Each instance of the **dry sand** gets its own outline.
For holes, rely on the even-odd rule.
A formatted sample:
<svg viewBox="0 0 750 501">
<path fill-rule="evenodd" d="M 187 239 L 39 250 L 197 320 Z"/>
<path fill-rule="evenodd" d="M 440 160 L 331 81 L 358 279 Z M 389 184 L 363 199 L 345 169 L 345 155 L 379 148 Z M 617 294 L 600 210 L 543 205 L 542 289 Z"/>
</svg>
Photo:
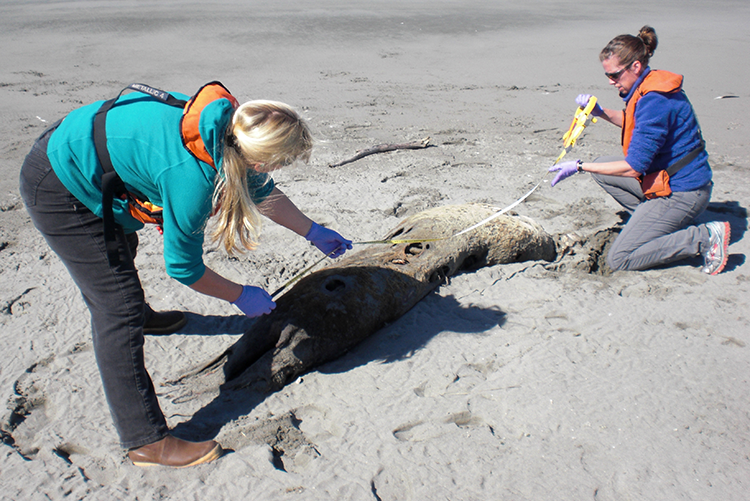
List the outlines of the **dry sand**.
<svg viewBox="0 0 750 501">
<path fill-rule="evenodd" d="M 745 0 L 706 2 L 563 2 L 285 1 L 200 3 L 6 0 L 0 5 L 0 225 L 0 332 L 3 356 L 0 372 L 0 397 L 9 404 L 1 416 L 5 447 L 0 450 L 0 499 L 191 499 L 511 500 L 747 499 L 750 488 L 750 267 L 745 232 L 749 196 L 750 6 Z M 66 271 L 32 226 L 19 198 L 17 182 L 21 160 L 44 127 L 83 103 L 110 97 L 133 80 L 190 94 L 206 81 L 219 79 L 241 99 L 267 98 L 285 101 L 304 111 L 319 141 L 311 165 L 278 172 L 275 181 L 308 215 L 357 241 L 380 238 L 403 217 L 426 208 L 469 201 L 508 206 L 538 181 L 558 154 L 579 92 L 593 93 L 609 108 L 620 101 L 602 74 L 597 52 L 616 34 L 636 32 L 645 23 L 655 26 L 661 42 L 651 66 L 686 74 L 685 86 L 703 126 L 715 176 L 714 200 L 702 219 L 730 220 L 733 233 L 728 269 L 716 278 L 702 275 L 699 259 L 656 270 L 605 275 L 580 270 L 582 256 L 569 256 L 557 262 L 497 266 L 457 277 L 348 354 L 273 394 L 250 394 L 210 416 L 224 425 L 216 430 L 206 426 L 196 401 L 178 402 L 166 383 L 212 358 L 234 342 L 249 324 L 232 306 L 195 294 L 164 274 L 159 234 L 144 230 L 137 262 L 148 298 L 155 307 L 192 311 L 187 327 L 177 335 L 147 338 L 147 362 L 170 424 L 188 437 L 211 434 L 234 451 L 215 463 L 187 470 L 138 469 L 119 450 L 94 362 L 87 311 Z M 576 233 L 585 239 L 620 222 L 618 207 L 586 176 L 577 176 L 552 189 L 547 182 L 516 211 L 537 221 L 550 233 Z M 225 276 L 273 290 L 319 257 L 303 240 L 268 222 L 260 249 L 239 261 L 207 248 L 207 262 Z M 604 122 L 590 126 L 570 157 L 589 159 L 619 151 L 619 131 Z M 375 144 L 418 140 L 430 136 L 435 148 L 375 155 L 336 169 L 327 166 Z"/>
</svg>

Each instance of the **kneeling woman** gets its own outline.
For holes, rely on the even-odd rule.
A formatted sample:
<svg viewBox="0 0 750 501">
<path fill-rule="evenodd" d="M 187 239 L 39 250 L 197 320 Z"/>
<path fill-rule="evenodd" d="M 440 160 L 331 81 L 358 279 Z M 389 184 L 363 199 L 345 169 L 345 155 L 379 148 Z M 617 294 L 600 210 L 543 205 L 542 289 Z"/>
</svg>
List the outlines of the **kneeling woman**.
<svg viewBox="0 0 750 501">
<path fill-rule="evenodd" d="M 696 116 L 682 88 L 682 76 L 662 70 L 651 70 L 647 63 L 658 45 L 654 29 L 645 25 L 637 36 L 621 35 L 613 39 L 600 53 L 600 60 L 610 84 L 615 86 L 626 103 L 625 111 L 602 108 L 597 104 L 592 113 L 622 128 L 623 149 L 625 157 L 605 157 L 588 164 L 580 160 L 556 164 L 549 170 L 557 173 L 551 186 L 578 172 L 592 172 L 595 180 L 632 215 L 614 243 L 608 255 L 608 263 L 613 270 L 641 270 L 699 255 L 704 257 L 704 272 L 713 275 L 722 271 L 726 264 L 730 230 L 728 222 L 718 222 L 689 226 L 708 206 L 713 185 L 711 170 Z M 669 172 L 669 189 L 663 189 L 658 193 L 650 193 L 651 180 L 663 176 L 663 171 Z M 579 95 L 575 101 L 584 107 L 591 96 Z"/>
<path fill-rule="evenodd" d="M 37 141 L 23 164 L 20 179 L 22 196 L 34 224 L 65 265 L 80 290 L 91 315 L 94 349 L 106 396 L 121 444 L 136 465 L 158 464 L 179 467 L 203 463 L 221 456 L 221 448 L 215 441 L 187 442 L 170 435 L 143 358 L 144 328 L 160 323 L 159 315 L 148 308 L 133 260 L 137 245 L 136 231 L 143 227 L 138 209 L 146 199 L 163 229 L 164 253 L 167 274 L 198 292 L 228 301 L 250 317 L 267 314 L 276 306 L 269 294 L 259 287 L 238 284 L 215 273 L 202 262 L 204 227 L 212 214 L 217 221 L 211 237 L 231 254 L 255 248 L 262 214 L 313 242 L 323 253 L 336 257 L 352 247 L 350 241 L 308 219 L 273 183 L 267 172 L 309 157 L 312 146 L 309 128 L 293 109 L 281 102 L 251 101 L 239 106 L 235 98 L 217 82 L 203 87 L 190 101 L 183 95 L 131 93 L 112 101 L 108 112 L 100 101 L 76 110 L 46 131 Z M 113 201 L 103 200 L 102 178 L 109 163 L 120 186 Z M 104 110 L 104 124 L 93 125 Z M 109 215 L 110 231 L 105 231 Z"/>
</svg>

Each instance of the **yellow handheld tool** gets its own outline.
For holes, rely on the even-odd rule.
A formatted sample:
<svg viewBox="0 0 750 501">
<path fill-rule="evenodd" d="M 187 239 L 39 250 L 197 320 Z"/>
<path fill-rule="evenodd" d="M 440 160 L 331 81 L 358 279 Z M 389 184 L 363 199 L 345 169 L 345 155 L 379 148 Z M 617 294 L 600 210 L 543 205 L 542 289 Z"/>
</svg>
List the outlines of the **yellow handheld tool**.
<svg viewBox="0 0 750 501">
<path fill-rule="evenodd" d="M 554 163 L 557 164 L 573 147 L 585 128 L 588 125 L 589 119 L 592 123 L 596 123 L 597 119 L 595 117 L 591 117 L 591 113 L 595 107 L 597 102 L 597 98 L 592 95 L 584 108 L 579 106 L 575 113 L 573 120 L 568 130 L 563 137 L 564 145 L 563 150 Z"/>
</svg>

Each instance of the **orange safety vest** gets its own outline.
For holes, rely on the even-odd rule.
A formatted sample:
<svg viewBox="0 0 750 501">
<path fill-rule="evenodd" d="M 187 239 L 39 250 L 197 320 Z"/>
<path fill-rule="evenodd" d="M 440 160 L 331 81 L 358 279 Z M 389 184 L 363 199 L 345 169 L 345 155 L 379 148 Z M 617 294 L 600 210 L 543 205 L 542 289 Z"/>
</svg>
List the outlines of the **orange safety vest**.
<svg viewBox="0 0 750 501">
<path fill-rule="evenodd" d="M 151 96 L 171 106 L 182 108 L 183 112 L 180 123 L 180 132 L 184 146 L 194 157 L 216 168 L 214 160 L 209 153 L 199 132 L 200 115 L 207 105 L 218 99 L 228 99 L 236 109 L 239 103 L 220 82 L 214 81 L 205 85 L 191 98 L 186 102 L 158 89 L 142 84 L 132 84 L 121 91 L 116 98 L 105 102 L 96 113 L 94 121 L 94 142 L 98 157 L 103 169 L 102 184 L 103 202 L 102 206 L 105 238 L 110 263 L 115 264 L 120 261 L 117 252 L 117 243 L 112 206 L 112 201 L 114 196 L 128 201 L 129 214 L 135 219 L 143 223 L 157 224 L 160 230 L 163 223 L 163 208 L 151 203 L 144 195 L 126 190 L 124 184 L 114 170 L 106 143 L 106 114 L 125 90 L 135 90 Z"/>
<path fill-rule="evenodd" d="M 635 126 L 635 115 L 636 105 L 639 99 L 649 92 L 673 93 L 678 92 L 682 89 L 683 76 L 678 74 L 662 70 L 651 70 L 640 84 L 628 102 L 624 114 L 624 118 L 622 128 L 622 142 L 624 155 L 627 156 L 629 146 Z"/>
<path fill-rule="evenodd" d="M 220 82 L 212 82 L 203 86 L 187 103 L 184 108 L 183 115 L 180 126 L 183 143 L 188 150 L 198 159 L 210 165 L 216 169 L 215 161 L 208 152 L 199 131 L 200 115 L 205 107 L 212 102 L 219 99 L 228 99 L 232 104 L 235 109 L 240 105 L 237 100 Z"/>
</svg>

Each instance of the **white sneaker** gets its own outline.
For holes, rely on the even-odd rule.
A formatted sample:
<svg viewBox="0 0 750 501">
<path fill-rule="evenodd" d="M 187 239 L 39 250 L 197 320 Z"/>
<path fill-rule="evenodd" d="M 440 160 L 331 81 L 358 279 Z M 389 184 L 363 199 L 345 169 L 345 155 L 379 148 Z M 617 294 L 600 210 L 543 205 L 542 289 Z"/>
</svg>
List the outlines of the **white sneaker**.
<svg viewBox="0 0 750 501">
<path fill-rule="evenodd" d="M 727 262 L 728 255 L 727 253 L 731 230 L 728 222 L 719 222 L 713 221 L 706 224 L 710 238 L 710 245 L 708 250 L 704 255 L 704 265 L 703 272 L 711 275 L 715 275 L 721 272 L 724 268 Z"/>
</svg>

